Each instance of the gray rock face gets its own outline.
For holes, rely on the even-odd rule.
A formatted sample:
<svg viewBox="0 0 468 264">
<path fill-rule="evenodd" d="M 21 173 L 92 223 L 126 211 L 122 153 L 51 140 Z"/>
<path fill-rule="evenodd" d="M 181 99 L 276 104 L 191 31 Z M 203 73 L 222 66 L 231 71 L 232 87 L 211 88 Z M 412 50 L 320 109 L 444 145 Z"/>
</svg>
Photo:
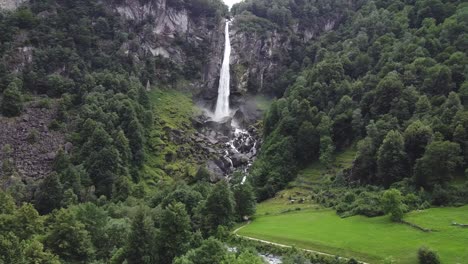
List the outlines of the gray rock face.
<svg viewBox="0 0 468 264">
<path fill-rule="evenodd" d="M 7 118 L 0 116 L 0 176 L 10 176 L 9 173 L 2 170 L 3 163 L 7 161 L 13 165 L 13 170 L 18 172 L 22 180 L 26 181 L 39 179 L 48 175 L 51 171 L 51 166 L 59 150 L 64 149 L 68 152 L 72 151 L 72 144 L 65 142 L 63 133 L 57 131 L 49 130 L 47 127 L 55 117 L 57 110 L 55 104 L 52 109 L 38 108 L 33 103 L 26 108 L 21 116 L 14 118 Z"/>
<path fill-rule="evenodd" d="M 234 18 L 230 33 L 231 37 L 232 50 L 231 61 L 231 94 L 233 95 L 231 99 L 234 102 L 247 93 L 254 94 L 271 94 L 272 85 L 288 67 L 290 62 L 282 60 L 282 54 L 289 54 L 293 47 L 291 33 L 287 31 L 280 31 L 276 30 L 265 32 L 251 31 L 243 29 L 242 24 L 242 19 L 238 19 Z M 292 33 L 301 44 L 309 42 L 324 32 L 330 31 L 338 25 L 341 19 L 343 14 L 335 13 L 317 19 L 318 23 L 313 25 L 303 25 L 298 23 L 292 27 Z"/>
<path fill-rule="evenodd" d="M 207 47 L 204 51 L 207 55 L 207 60 L 202 70 L 201 79 L 184 88 L 196 94 L 201 94 L 205 99 L 210 100 L 216 97 L 217 91 L 217 81 L 219 78 L 219 71 L 221 64 L 224 41 L 223 33 L 224 31 L 224 20 L 221 19 L 213 24 L 213 20 L 209 21 L 208 18 L 201 16 L 194 16 L 189 10 L 182 8 L 177 9 L 168 4 L 168 0 L 149 0 L 145 1 L 133 0 L 125 0 L 121 1 L 113 0 L 105 0 L 113 10 L 128 22 L 129 31 L 137 33 L 137 39 L 135 40 L 138 46 L 138 50 L 136 54 L 132 53 L 131 43 L 125 43 L 121 48 L 121 53 L 133 56 L 136 61 L 143 61 L 146 56 L 159 56 L 168 59 L 177 65 L 183 65 L 187 63 L 187 54 L 178 42 L 183 41 L 188 43 L 192 46 L 200 46 Z M 143 25 L 143 29 L 137 32 L 132 27 L 135 25 Z"/>
<path fill-rule="evenodd" d="M 7 10 L 14 10 L 28 0 L 0 0 L 0 9 Z"/>
</svg>

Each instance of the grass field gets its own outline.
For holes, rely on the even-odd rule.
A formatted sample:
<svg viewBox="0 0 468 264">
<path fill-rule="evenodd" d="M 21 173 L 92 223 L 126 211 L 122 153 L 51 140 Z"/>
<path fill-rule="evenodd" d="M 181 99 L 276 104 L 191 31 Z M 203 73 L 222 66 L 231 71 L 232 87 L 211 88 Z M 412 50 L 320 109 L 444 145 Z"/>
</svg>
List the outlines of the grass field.
<svg viewBox="0 0 468 264">
<path fill-rule="evenodd" d="M 298 174 L 297 178 L 289 184 L 289 188 L 280 192 L 273 198 L 265 201 L 257 205 L 256 216 L 277 214 L 300 209 L 321 209 L 321 206 L 310 200 L 310 187 L 330 183 L 332 177 L 333 177 L 340 171 L 351 166 L 353 160 L 356 154 L 356 149 L 352 147 L 336 154 L 331 168 L 327 169 L 319 162 L 312 163 Z"/>
<path fill-rule="evenodd" d="M 339 171 L 351 166 L 356 151 L 353 147 L 337 154 L 331 168 L 326 168 L 318 162 L 313 163 L 299 173 L 297 178 L 289 184 L 289 188 L 280 192 L 273 198 L 258 204 L 256 216 L 252 223 L 240 229 L 237 234 L 301 248 L 314 250 L 336 255 L 355 258 L 371 263 L 384 263 L 385 259 L 394 259 L 394 263 L 409 264 L 417 263 L 417 250 L 422 246 L 426 246 L 437 251 L 443 264 L 468 264 L 468 228 L 462 228 L 450 225 L 454 221 L 460 223 L 468 223 L 468 206 L 453 208 L 434 208 L 423 211 L 414 211 L 405 216 L 406 221 L 435 231 L 429 233 L 425 233 L 407 225 L 391 222 L 388 216 L 370 218 L 362 216 L 357 216 L 346 218 L 340 218 L 334 210 L 324 208 L 310 200 L 310 189 L 314 186 L 326 186 Z"/>
<path fill-rule="evenodd" d="M 241 229 L 238 234 L 279 243 L 296 246 L 300 248 L 316 250 L 327 253 L 356 258 L 371 263 L 382 263 L 386 258 L 390 257 L 394 259 L 396 263 L 417 263 L 417 250 L 422 246 L 426 246 L 437 251 L 443 263 L 467 263 L 468 257 L 468 229 L 452 226 L 452 221 L 468 223 L 468 206 L 454 208 L 435 208 L 422 211 L 409 213 L 404 219 L 408 221 L 436 231 L 425 233 L 409 226 L 390 222 L 388 216 L 369 218 L 361 216 L 357 216 L 341 219 L 333 210 L 316 210 L 312 209 L 275 215 L 259 216 L 250 224 Z"/>
</svg>

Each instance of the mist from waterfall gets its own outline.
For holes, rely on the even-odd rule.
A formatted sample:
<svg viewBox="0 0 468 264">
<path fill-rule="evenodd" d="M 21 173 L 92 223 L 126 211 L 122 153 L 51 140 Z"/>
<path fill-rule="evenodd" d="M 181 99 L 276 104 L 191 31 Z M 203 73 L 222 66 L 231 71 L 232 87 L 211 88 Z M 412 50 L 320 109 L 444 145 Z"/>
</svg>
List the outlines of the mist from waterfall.
<svg viewBox="0 0 468 264">
<path fill-rule="evenodd" d="M 229 25 L 230 21 L 227 19 L 225 26 L 225 45 L 224 56 L 221 70 L 220 77 L 217 102 L 214 117 L 215 120 L 219 120 L 230 115 L 229 99 L 230 93 L 230 67 L 229 62 L 230 64 L 231 45 L 229 35 Z"/>
</svg>

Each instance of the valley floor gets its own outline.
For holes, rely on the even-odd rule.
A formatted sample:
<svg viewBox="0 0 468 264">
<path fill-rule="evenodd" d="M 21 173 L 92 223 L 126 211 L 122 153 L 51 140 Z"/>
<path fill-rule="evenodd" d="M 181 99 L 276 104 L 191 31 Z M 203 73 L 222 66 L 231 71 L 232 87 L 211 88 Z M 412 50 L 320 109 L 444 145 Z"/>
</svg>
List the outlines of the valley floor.
<svg viewBox="0 0 468 264">
<path fill-rule="evenodd" d="M 417 263 L 417 252 L 420 247 L 425 246 L 436 251 L 440 256 L 442 263 L 453 264 L 467 263 L 468 255 L 468 229 L 452 225 L 453 222 L 468 224 L 468 205 L 461 207 L 432 208 L 426 210 L 409 212 L 405 217 L 405 221 L 433 231 L 425 232 L 405 224 L 391 222 L 389 216 L 374 217 L 356 216 L 345 218 L 341 218 L 334 210 L 325 208 L 310 199 L 310 191 L 313 186 L 326 186 L 338 172 L 351 166 L 356 152 L 355 148 L 350 148 L 337 154 L 331 167 L 327 169 L 318 162 L 313 163 L 300 172 L 296 180 L 290 183 L 288 188 L 280 192 L 276 196 L 257 205 L 256 215 L 251 223 L 238 229 L 235 233 L 241 236 L 324 253 L 349 258 L 353 258 L 370 263 L 388 263 L 409 264 Z M 395 262 L 383 262 L 391 259 Z"/>
<path fill-rule="evenodd" d="M 260 216 L 250 224 L 239 230 L 238 234 L 240 235 L 298 247 L 305 249 L 309 249 L 346 257 L 353 257 L 371 263 L 381 263 L 386 259 L 391 258 L 397 263 L 417 263 L 417 250 L 422 246 L 426 246 L 437 251 L 443 263 L 465 263 L 468 258 L 468 251 L 465 247 L 468 243 L 468 229 L 455 226 L 452 226 L 452 222 L 464 223 L 468 222 L 468 206 L 463 207 L 441 208 L 434 208 L 422 211 L 411 212 L 405 217 L 406 221 L 434 230 L 433 232 L 426 233 L 404 224 L 392 223 L 388 216 L 371 218 L 360 216 L 341 218 L 332 210 L 310 209 L 281 214 Z"/>
</svg>

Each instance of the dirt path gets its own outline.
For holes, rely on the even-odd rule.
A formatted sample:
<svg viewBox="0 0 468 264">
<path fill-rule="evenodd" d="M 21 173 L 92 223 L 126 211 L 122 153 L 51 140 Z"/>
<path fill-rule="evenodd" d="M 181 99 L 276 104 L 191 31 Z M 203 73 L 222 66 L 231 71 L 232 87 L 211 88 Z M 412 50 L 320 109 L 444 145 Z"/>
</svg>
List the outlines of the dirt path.
<svg viewBox="0 0 468 264">
<path fill-rule="evenodd" d="M 241 235 L 237 234 L 240 230 L 250 224 L 250 220 L 248 223 L 240 227 L 233 231 L 233 232 L 236 236 L 250 240 L 259 242 L 276 246 L 286 248 L 290 248 L 293 246 L 278 243 L 264 240 L 246 236 Z M 301 250 L 319 255 L 330 257 L 336 257 L 336 255 L 334 255 L 318 251 L 307 249 L 299 248 L 295 247 Z M 358 260 L 359 263 L 364 264 L 371 264 L 366 262 L 361 261 Z M 341 259 L 349 260 L 347 258 L 337 256 Z"/>
</svg>

